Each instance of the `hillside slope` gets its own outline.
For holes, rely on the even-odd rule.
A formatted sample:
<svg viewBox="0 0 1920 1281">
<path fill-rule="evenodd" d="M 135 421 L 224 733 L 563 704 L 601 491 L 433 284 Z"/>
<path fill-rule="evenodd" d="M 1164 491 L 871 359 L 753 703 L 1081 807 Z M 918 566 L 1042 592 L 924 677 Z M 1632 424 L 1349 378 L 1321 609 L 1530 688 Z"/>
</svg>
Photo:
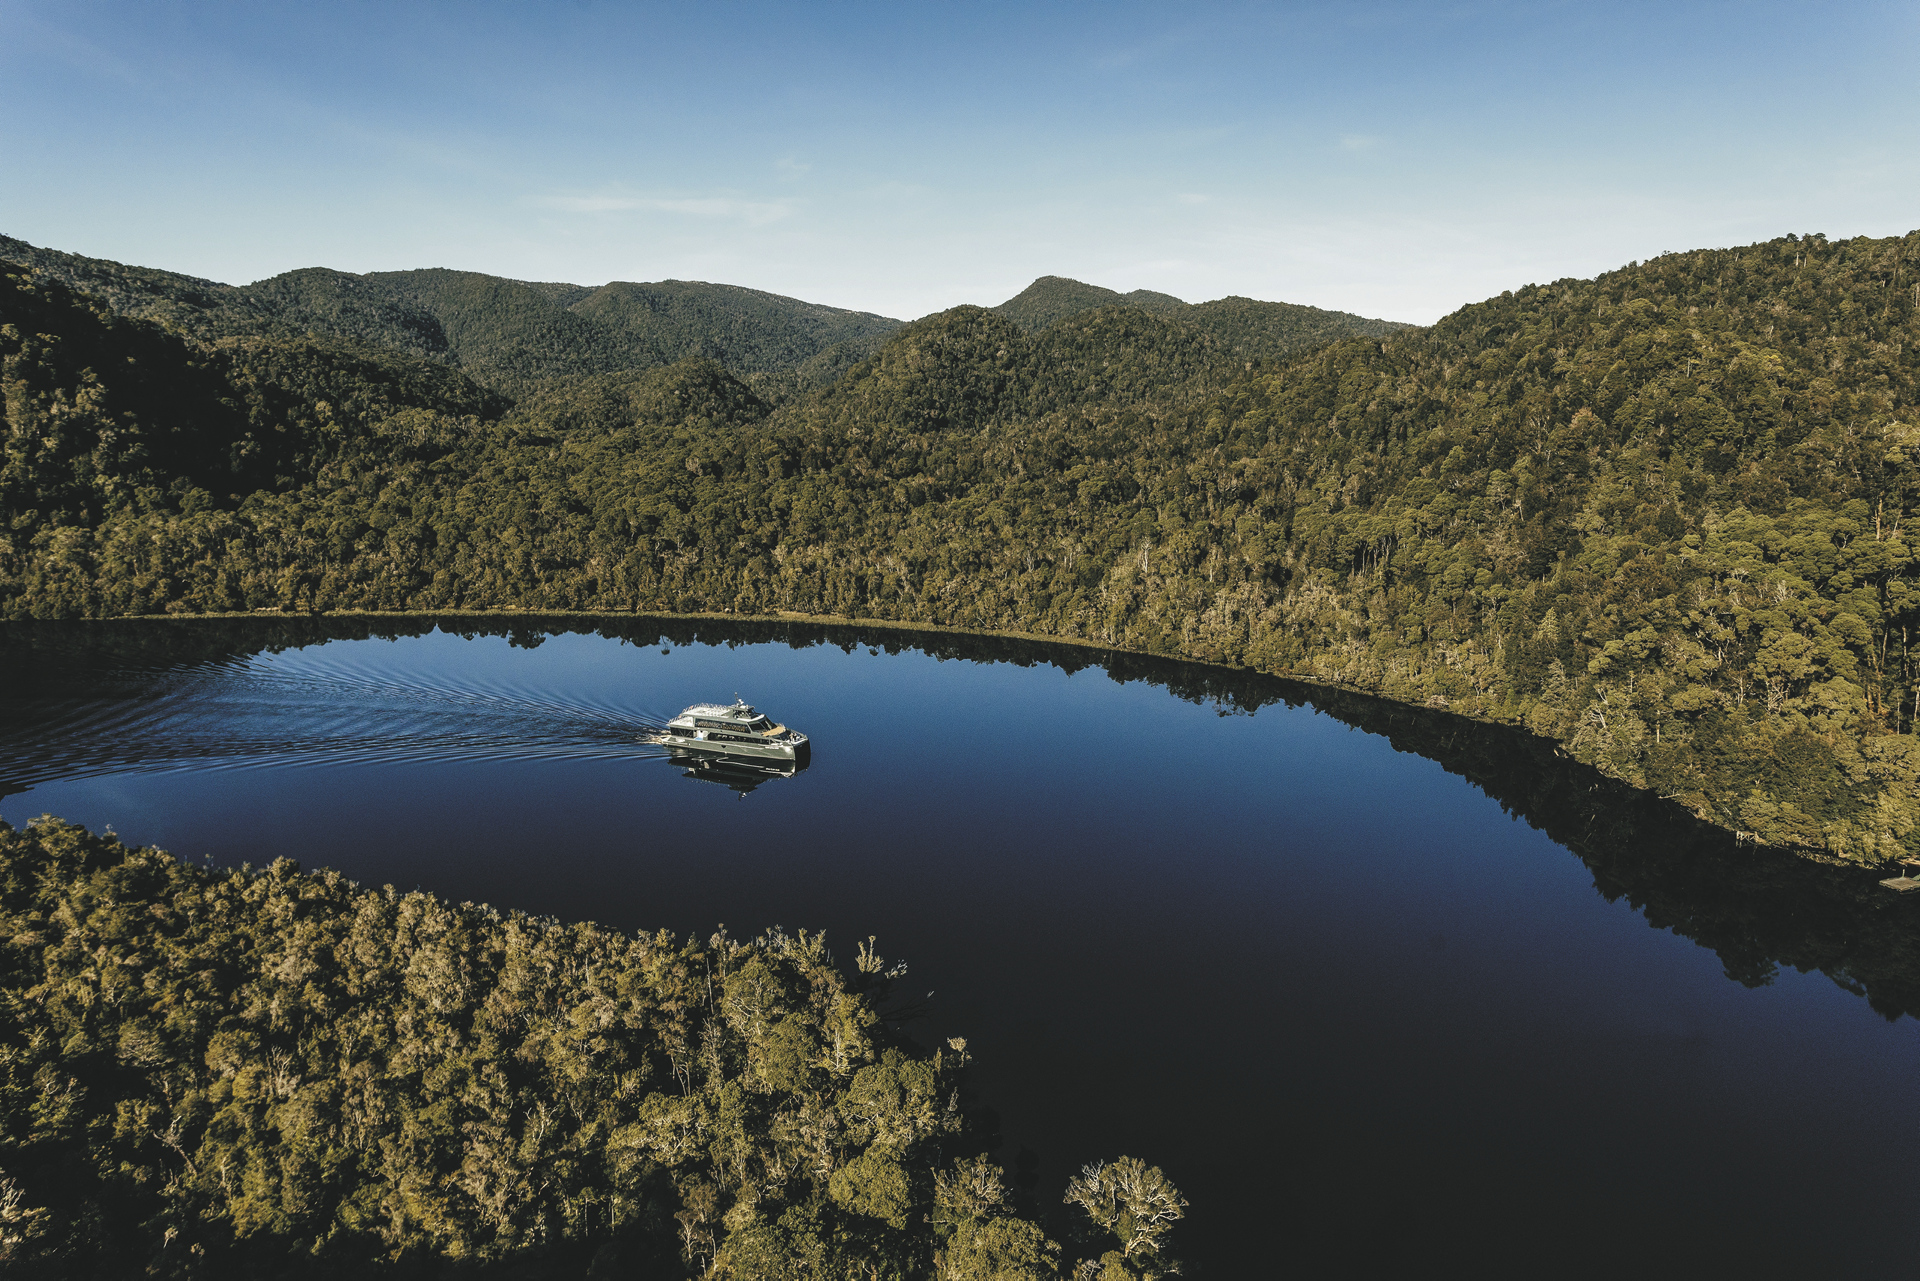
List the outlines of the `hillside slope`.
<svg viewBox="0 0 1920 1281">
<path fill-rule="evenodd" d="M 1502 295 L 1393 342 L 1338 344 L 1220 405 L 1227 434 L 1264 443 L 1249 460 L 1257 507 L 1287 532 L 1278 557 L 1287 587 L 1270 635 L 1270 664 L 1521 722 L 1616 776 L 1672 796 L 1735 831 L 1862 857 L 1886 856 L 1910 841 L 1920 810 L 1914 725 L 1919 672 L 1907 649 L 1920 625 L 1920 576 L 1913 557 L 1920 439 L 1920 298 L 1906 260 L 1915 236 L 1886 240 L 1786 239 L 1740 249 L 1673 254 L 1589 281 L 1561 281 Z"/>
<path fill-rule="evenodd" d="M 1112 306 L 1129 306 L 1152 312 L 1184 311 L 1189 305 L 1174 296 L 1147 290 L 1136 290 L 1126 294 L 1064 277 L 1042 275 L 1016 296 L 992 308 L 1025 330 L 1036 331 L 1083 311 Z"/>
<path fill-rule="evenodd" d="M 0 421 L 7 431 L 0 455 L 0 522 L 29 534 L 65 526 L 91 527 L 119 511 L 172 512 L 232 504 L 257 489 L 288 489 L 311 479 L 321 462 L 406 410 L 427 411 L 440 420 L 498 416 L 506 404 L 452 369 L 351 344 L 307 338 L 276 342 L 255 338 L 227 338 L 203 345 L 155 323 L 116 315 L 98 301 L 16 271 L 0 272 Z"/>
<path fill-rule="evenodd" d="M 1021 293 L 992 309 L 1026 330 L 1037 331 L 1084 312 L 1105 307 L 1131 307 L 1188 322 L 1220 341 L 1227 354 L 1245 360 L 1282 358 L 1347 337 L 1385 337 L 1408 326 L 1303 305 L 1259 301 L 1237 296 L 1192 305 L 1170 295 L 1140 289 L 1125 294 L 1060 276 L 1039 277 Z"/>
<path fill-rule="evenodd" d="M 202 340 L 239 336 L 296 339 L 310 335 L 347 340 L 454 365 L 491 386 L 520 390 L 541 379 L 644 369 L 695 356 L 719 360 L 740 373 L 806 371 L 805 385 L 818 385 L 870 350 L 901 322 L 735 286 L 677 281 L 586 286 L 517 281 L 471 272 L 436 269 L 356 275 L 324 268 L 301 269 L 241 287 L 49 250 L 0 236 L 0 259 L 32 268 L 44 277 L 98 298 L 121 315 L 163 322 Z"/>
</svg>

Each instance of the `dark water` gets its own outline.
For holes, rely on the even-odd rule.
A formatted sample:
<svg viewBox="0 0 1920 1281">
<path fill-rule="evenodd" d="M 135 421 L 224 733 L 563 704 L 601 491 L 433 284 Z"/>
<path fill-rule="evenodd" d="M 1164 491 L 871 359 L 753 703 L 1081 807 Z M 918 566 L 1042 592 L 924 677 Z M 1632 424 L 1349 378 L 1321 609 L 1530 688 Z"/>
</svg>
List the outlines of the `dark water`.
<svg viewBox="0 0 1920 1281">
<path fill-rule="evenodd" d="M 361 879 L 627 928 L 826 928 L 845 954 L 870 933 L 932 1000 L 917 1035 L 967 1035 L 1006 1140 L 1001 1156 L 1049 1202 L 1081 1162 L 1125 1152 L 1162 1164 L 1193 1200 L 1184 1246 L 1209 1276 L 1430 1275 L 1911 1276 L 1920 1261 L 1914 1011 L 1920 1010 L 1920 908 L 1856 874 L 1742 848 L 1562 760 L 1536 741 L 1445 716 L 1202 669 L 1000 642 L 929 639 L 917 650 L 896 632 L 533 621 L 489 634 L 349 623 L 36 625 L 0 632 L 0 813 L 15 824 L 46 811 L 220 864 L 290 856 Z M 815 738 L 811 769 L 743 792 L 694 777 L 633 740 L 633 726 L 736 691 Z"/>
</svg>

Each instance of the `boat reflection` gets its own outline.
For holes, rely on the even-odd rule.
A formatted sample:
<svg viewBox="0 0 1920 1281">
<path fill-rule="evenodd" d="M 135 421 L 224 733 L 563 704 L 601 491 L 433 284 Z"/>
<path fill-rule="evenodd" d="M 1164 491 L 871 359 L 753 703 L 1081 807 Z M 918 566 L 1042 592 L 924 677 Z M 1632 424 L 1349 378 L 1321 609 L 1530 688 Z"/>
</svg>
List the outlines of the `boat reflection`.
<svg viewBox="0 0 1920 1281">
<path fill-rule="evenodd" d="M 789 779 L 808 769 L 809 761 L 804 755 L 797 760 L 743 757 L 705 752 L 670 750 L 669 757 L 675 765 L 682 767 L 682 776 L 696 781 L 716 784 L 734 790 L 742 799 L 766 782 L 777 779 Z"/>
</svg>

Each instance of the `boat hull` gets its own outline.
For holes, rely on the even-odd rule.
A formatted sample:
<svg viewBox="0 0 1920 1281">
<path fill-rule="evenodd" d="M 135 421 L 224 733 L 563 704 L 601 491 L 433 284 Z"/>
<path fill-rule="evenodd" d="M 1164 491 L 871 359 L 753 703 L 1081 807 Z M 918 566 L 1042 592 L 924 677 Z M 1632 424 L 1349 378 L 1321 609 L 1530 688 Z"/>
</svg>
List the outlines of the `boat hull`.
<svg viewBox="0 0 1920 1281">
<path fill-rule="evenodd" d="M 810 744 L 804 740 L 798 743 L 784 742 L 757 743 L 736 741 L 710 741 L 663 732 L 652 740 L 676 752 L 693 752 L 723 756 L 794 762 L 806 760 L 810 753 Z"/>
</svg>

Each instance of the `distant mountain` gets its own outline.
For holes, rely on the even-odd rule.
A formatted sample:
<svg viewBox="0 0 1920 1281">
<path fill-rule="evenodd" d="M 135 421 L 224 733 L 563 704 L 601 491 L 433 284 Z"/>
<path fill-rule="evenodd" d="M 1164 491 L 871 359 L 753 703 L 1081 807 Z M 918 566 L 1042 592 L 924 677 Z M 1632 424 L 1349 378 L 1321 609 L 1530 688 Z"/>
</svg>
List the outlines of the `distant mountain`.
<svg viewBox="0 0 1920 1281">
<path fill-rule="evenodd" d="M 103 300 L 118 314 L 160 321 L 202 340 L 241 336 L 343 338 L 448 364 L 494 386 L 519 390 L 538 380 L 641 370 L 692 357 L 712 358 L 743 374 L 783 374 L 798 387 L 820 385 L 868 354 L 902 322 L 872 314 L 833 308 L 746 288 L 700 282 L 612 283 L 597 288 L 563 283 L 525 282 L 446 268 L 358 275 L 324 268 L 300 269 L 243 287 L 50 250 L 0 235 L 0 258 L 33 268 L 44 277 Z"/>
<path fill-rule="evenodd" d="M 1031 421 L 1059 411 L 1189 401 L 1223 383 L 1234 367 L 1213 337 L 1195 327 L 1129 307 L 1102 307 L 1073 316 L 1030 334 L 991 309 L 963 305 L 911 323 L 886 342 L 877 354 L 816 395 L 784 408 L 782 421 L 805 423 L 807 432 L 867 433 L 876 441 L 892 441 L 896 434 L 966 432 Z"/>
<path fill-rule="evenodd" d="M 0 257 L 103 302 L 120 315 L 158 321 L 195 338 L 343 339 L 452 366 L 487 385 L 519 395 L 546 381 L 635 372 L 695 357 L 716 360 L 750 382 L 774 403 L 831 383 L 874 352 L 903 322 L 731 285 L 680 281 L 610 283 L 595 287 L 558 282 L 529 282 L 443 268 L 357 274 L 319 267 L 301 269 L 243 286 L 52 250 L 0 235 Z M 1317 308 L 1234 297 L 1196 305 L 1148 289 L 1122 293 L 1058 276 L 1045 276 L 994 310 L 1029 333 L 1103 307 L 1129 308 L 1188 323 L 1215 339 L 1222 360 L 1282 357 L 1350 336 L 1382 337 L 1405 326 Z"/>
<path fill-rule="evenodd" d="M 1127 294 L 1059 276 L 1041 276 L 1018 295 L 993 309 L 1028 331 L 1037 331 L 1078 313 L 1106 306 L 1131 306 L 1150 311 L 1183 311 L 1190 305 L 1173 296 L 1146 290 L 1137 290 Z"/>
<path fill-rule="evenodd" d="M 1228 355 L 1244 359 L 1278 358 L 1348 337 L 1384 337 L 1408 325 L 1290 303 L 1260 301 L 1236 296 L 1195 305 L 1163 293 L 1139 289 L 1126 294 L 1064 277 L 1044 276 L 994 310 L 1028 331 L 1037 331 L 1072 316 L 1100 307 L 1125 306 L 1178 318 L 1195 325 L 1219 339 Z"/>
</svg>

